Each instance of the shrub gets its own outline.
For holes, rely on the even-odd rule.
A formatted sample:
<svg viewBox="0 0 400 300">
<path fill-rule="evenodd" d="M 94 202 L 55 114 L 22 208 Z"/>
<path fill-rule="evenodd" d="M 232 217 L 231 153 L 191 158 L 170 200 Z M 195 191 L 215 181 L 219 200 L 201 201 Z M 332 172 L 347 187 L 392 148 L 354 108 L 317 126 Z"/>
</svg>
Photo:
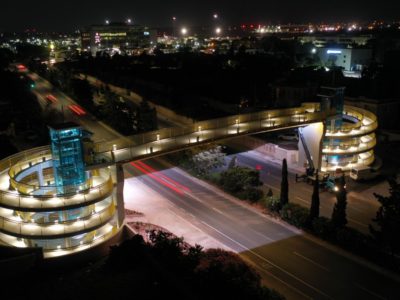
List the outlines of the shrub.
<svg viewBox="0 0 400 300">
<path fill-rule="evenodd" d="M 323 239 L 329 239 L 332 235 L 334 229 L 329 219 L 325 217 L 318 217 L 313 220 L 312 225 L 312 229 L 314 234 Z"/>
<path fill-rule="evenodd" d="M 220 184 L 224 190 L 232 193 L 236 193 L 241 192 L 249 188 L 258 186 L 262 184 L 259 179 L 259 171 L 255 170 L 245 167 L 235 167 L 221 173 L 221 177 Z"/>
<path fill-rule="evenodd" d="M 292 203 L 288 203 L 282 208 L 281 212 L 281 216 L 284 220 L 297 227 L 302 228 L 306 226 L 307 220 L 309 215 L 309 211 L 308 209 L 296 204 Z"/>
<path fill-rule="evenodd" d="M 280 200 L 279 196 L 277 197 L 268 197 L 268 196 L 263 199 L 263 203 L 267 209 L 271 211 L 272 212 L 278 212 L 280 209 Z"/>
<path fill-rule="evenodd" d="M 249 200 L 249 201 L 254 203 L 258 201 L 263 198 L 264 194 L 262 190 L 253 187 L 249 187 L 243 191 L 238 193 L 237 195 L 240 199 L 245 200 Z"/>
<path fill-rule="evenodd" d="M 345 227 L 336 231 L 336 236 L 335 234 L 336 242 L 336 243 L 346 249 L 356 253 L 365 253 L 367 249 L 366 250 L 367 243 L 367 239 L 366 235 L 363 234 L 352 228 L 346 227 Z"/>
</svg>

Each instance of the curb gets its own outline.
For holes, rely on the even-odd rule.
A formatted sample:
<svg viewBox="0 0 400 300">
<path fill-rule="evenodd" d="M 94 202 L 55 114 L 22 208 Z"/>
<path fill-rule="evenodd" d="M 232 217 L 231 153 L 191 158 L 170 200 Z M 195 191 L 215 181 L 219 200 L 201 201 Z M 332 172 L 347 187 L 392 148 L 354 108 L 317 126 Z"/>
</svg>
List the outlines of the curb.
<svg viewBox="0 0 400 300">
<path fill-rule="evenodd" d="M 313 242 L 333 252 L 357 263 L 376 272 L 381 274 L 394 280 L 400 283 L 400 275 L 399 275 L 376 264 L 343 249 L 338 246 L 331 244 L 312 235 L 298 228 L 287 223 L 281 219 L 276 219 L 264 214 L 254 207 L 226 193 L 212 185 L 199 179 L 194 177 L 178 167 L 174 166 L 176 171 L 182 175 L 189 177 L 194 181 L 200 185 L 209 189 L 213 190 L 217 193 L 224 196 L 227 199 L 247 209 L 248 209 L 262 217 L 280 225 L 288 229 L 297 234 L 301 235 L 308 240 Z M 169 166 L 173 166 L 168 162 L 161 158 L 160 160 Z"/>
</svg>

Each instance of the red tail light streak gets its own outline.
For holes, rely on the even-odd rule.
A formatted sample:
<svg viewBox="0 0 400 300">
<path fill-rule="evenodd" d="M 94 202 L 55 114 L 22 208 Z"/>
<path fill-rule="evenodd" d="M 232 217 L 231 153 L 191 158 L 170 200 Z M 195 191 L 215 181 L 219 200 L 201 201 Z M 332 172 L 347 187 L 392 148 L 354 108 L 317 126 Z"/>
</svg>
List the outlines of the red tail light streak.
<svg viewBox="0 0 400 300">
<path fill-rule="evenodd" d="M 130 164 L 137 169 L 162 185 L 172 190 L 178 194 L 182 195 L 186 192 L 191 191 L 187 188 L 168 177 L 162 174 L 154 174 L 152 173 L 157 171 L 155 170 L 146 164 L 142 162 L 131 162 Z"/>
<path fill-rule="evenodd" d="M 80 116 L 82 116 L 86 115 L 86 111 L 81 108 L 80 106 L 76 105 L 69 105 L 69 109 L 75 113 L 76 114 Z"/>
</svg>

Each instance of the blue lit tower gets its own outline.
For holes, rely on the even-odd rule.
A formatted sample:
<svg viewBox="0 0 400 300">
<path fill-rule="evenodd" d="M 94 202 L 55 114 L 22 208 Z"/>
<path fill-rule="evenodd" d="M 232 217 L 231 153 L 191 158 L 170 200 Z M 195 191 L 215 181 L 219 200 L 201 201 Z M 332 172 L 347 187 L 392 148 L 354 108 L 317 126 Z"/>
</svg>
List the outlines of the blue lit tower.
<svg viewBox="0 0 400 300">
<path fill-rule="evenodd" d="M 57 125 L 50 128 L 51 147 L 52 153 L 54 178 L 58 194 L 63 194 L 75 191 L 82 187 L 86 180 L 82 138 L 84 137 L 82 127 L 74 123 L 65 123 L 63 124 Z"/>
</svg>

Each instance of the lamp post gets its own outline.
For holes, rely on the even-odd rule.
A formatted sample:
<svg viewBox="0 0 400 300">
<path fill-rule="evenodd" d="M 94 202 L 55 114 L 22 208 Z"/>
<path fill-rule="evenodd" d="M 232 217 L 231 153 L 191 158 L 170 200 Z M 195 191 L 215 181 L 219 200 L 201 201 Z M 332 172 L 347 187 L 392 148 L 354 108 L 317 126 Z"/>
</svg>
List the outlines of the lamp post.
<svg viewBox="0 0 400 300">
<path fill-rule="evenodd" d="M 200 126 L 198 126 L 198 130 L 199 134 L 197 137 L 197 142 L 200 142 L 201 133 L 202 131 L 202 127 Z"/>
<path fill-rule="evenodd" d="M 176 28 L 176 23 L 177 19 L 174 15 L 172 18 L 172 36 L 176 37 L 175 36 L 177 35 Z"/>
<path fill-rule="evenodd" d="M 180 31 L 182 38 L 182 43 L 185 44 L 186 44 L 186 42 L 185 38 L 188 33 L 188 29 L 186 27 L 182 27 Z"/>
</svg>

